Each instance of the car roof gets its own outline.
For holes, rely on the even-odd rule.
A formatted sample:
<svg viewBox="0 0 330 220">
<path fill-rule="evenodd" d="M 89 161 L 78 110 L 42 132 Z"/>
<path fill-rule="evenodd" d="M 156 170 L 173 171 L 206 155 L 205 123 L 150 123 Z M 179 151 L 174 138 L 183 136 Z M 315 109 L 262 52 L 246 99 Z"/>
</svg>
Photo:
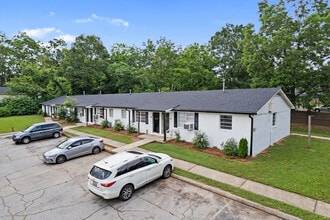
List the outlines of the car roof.
<svg viewBox="0 0 330 220">
<path fill-rule="evenodd" d="M 34 125 L 37 126 L 35 125 L 39 125 L 52 124 L 60 124 L 57 122 L 42 122 L 33 124 Z"/>
<path fill-rule="evenodd" d="M 76 137 L 72 137 L 67 140 L 73 140 L 88 139 L 94 139 L 97 137 L 83 136 L 74 136 Z"/>
<path fill-rule="evenodd" d="M 102 160 L 101 160 L 94 164 L 94 165 L 104 169 L 110 170 L 121 166 L 125 164 L 125 163 L 145 156 L 149 154 L 137 151 L 124 151 L 119 153 L 118 153 L 105 158 Z"/>
</svg>

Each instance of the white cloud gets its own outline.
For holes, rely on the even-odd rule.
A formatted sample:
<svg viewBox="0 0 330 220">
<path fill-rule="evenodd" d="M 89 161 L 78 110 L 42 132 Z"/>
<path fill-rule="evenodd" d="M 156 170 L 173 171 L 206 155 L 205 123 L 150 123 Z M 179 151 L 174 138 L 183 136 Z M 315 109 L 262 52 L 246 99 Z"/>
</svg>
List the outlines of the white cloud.
<svg viewBox="0 0 330 220">
<path fill-rule="evenodd" d="M 97 19 L 102 20 L 103 18 L 98 16 L 95 14 L 94 13 L 91 17 L 95 19 Z"/>
<path fill-rule="evenodd" d="M 91 22 L 95 20 L 97 20 L 105 22 L 118 26 L 123 26 L 127 27 L 129 26 L 129 22 L 125 21 L 126 20 L 116 18 L 112 19 L 104 17 L 99 16 L 95 14 L 92 14 L 89 18 L 83 19 L 75 19 L 75 22 L 78 23 L 86 23 Z"/>
<path fill-rule="evenodd" d="M 122 26 L 128 27 L 129 26 L 129 22 L 125 21 L 121 19 L 113 19 L 112 18 L 111 23 L 118 26 L 124 25 Z"/>
<path fill-rule="evenodd" d="M 76 36 L 68 34 L 65 34 L 61 35 L 57 38 L 63 39 L 65 42 L 70 43 L 74 42 L 76 37 Z"/>
<path fill-rule="evenodd" d="M 53 27 L 47 27 L 45 28 L 26 29 L 23 29 L 22 32 L 25 32 L 28 36 L 38 38 L 42 38 L 49 34 L 54 33 L 60 33 L 61 31 Z"/>
<path fill-rule="evenodd" d="M 92 22 L 92 19 L 91 18 L 88 18 L 84 19 L 75 19 L 75 22 L 78 23 L 87 23 Z"/>
<path fill-rule="evenodd" d="M 55 16 L 55 12 L 52 11 L 48 14 L 51 16 Z"/>
</svg>

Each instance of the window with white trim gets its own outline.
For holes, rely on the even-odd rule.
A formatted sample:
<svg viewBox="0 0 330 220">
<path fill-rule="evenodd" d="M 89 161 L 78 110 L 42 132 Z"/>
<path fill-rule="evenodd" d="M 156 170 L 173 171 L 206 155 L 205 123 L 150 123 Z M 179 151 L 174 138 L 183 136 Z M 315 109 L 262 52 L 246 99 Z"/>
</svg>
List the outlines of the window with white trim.
<svg viewBox="0 0 330 220">
<path fill-rule="evenodd" d="M 135 118 L 136 116 L 136 121 L 138 122 L 142 122 L 148 124 L 148 112 L 143 112 L 145 111 L 140 112 L 136 111 Z"/>
<path fill-rule="evenodd" d="M 232 130 L 232 115 L 220 115 L 220 127 L 221 129 Z"/>
<path fill-rule="evenodd" d="M 104 108 L 102 108 L 104 107 L 100 108 L 99 112 L 100 118 L 104 118 Z"/>
<path fill-rule="evenodd" d="M 194 124 L 194 113 L 192 112 L 178 112 L 177 115 L 177 126 L 180 127 L 184 127 L 184 124 Z"/>
<path fill-rule="evenodd" d="M 276 124 L 276 113 L 273 113 L 272 116 L 272 126 L 275 126 Z"/>
<path fill-rule="evenodd" d="M 113 117 L 113 109 L 109 109 L 109 117 Z"/>
<path fill-rule="evenodd" d="M 127 112 L 125 111 L 127 110 L 121 110 L 121 117 L 122 119 L 126 119 Z"/>
</svg>

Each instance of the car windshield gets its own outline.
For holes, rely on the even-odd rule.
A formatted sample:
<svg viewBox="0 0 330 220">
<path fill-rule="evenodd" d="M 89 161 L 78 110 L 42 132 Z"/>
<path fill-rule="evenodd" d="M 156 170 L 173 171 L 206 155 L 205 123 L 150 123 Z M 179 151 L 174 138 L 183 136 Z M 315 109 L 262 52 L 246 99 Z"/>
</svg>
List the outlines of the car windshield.
<svg viewBox="0 0 330 220">
<path fill-rule="evenodd" d="M 31 126 L 26 129 L 22 131 L 30 132 L 34 127 L 35 129 L 35 126 Z"/>
<path fill-rule="evenodd" d="M 71 145 L 73 141 L 71 140 L 67 140 L 63 142 L 58 145 L 57 148 L 61 149 L 65 149 L 66 148 L 70 145 Z"/>
<path fill-rule="evenodd" d="M 111 175 L 111 171 L 106 170 L 96 166 L 95 166 L 91 169 L 90 173 L 92 176 L 102 180 L 107 178 Z"/>
</svg>

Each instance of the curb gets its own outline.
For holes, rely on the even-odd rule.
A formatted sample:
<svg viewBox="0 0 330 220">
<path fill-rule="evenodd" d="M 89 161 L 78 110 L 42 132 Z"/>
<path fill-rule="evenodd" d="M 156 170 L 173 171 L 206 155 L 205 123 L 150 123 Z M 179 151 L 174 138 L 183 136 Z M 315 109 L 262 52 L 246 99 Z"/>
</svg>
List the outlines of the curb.
<svg viewBox="0 0 330 220">
<path fill-rule="evenodd" d="M 279 210 L 268 207 L 262 205 L 243 198 L 235 195 L 228 192 L 215 187 L 214 187 L 198 182 L 185 177 L 180 176 L 176 174 L 172 174 L 172 177 L 181 180 L 185 182 L 196 186 L 209 191 L 233 200 L 238 202 L 249 206 L 260 210 L 265 212 L 283 219 L 294 220 L 300 220 L 300 218 L 291 215 L 280 211 Z"/>
</svg>

